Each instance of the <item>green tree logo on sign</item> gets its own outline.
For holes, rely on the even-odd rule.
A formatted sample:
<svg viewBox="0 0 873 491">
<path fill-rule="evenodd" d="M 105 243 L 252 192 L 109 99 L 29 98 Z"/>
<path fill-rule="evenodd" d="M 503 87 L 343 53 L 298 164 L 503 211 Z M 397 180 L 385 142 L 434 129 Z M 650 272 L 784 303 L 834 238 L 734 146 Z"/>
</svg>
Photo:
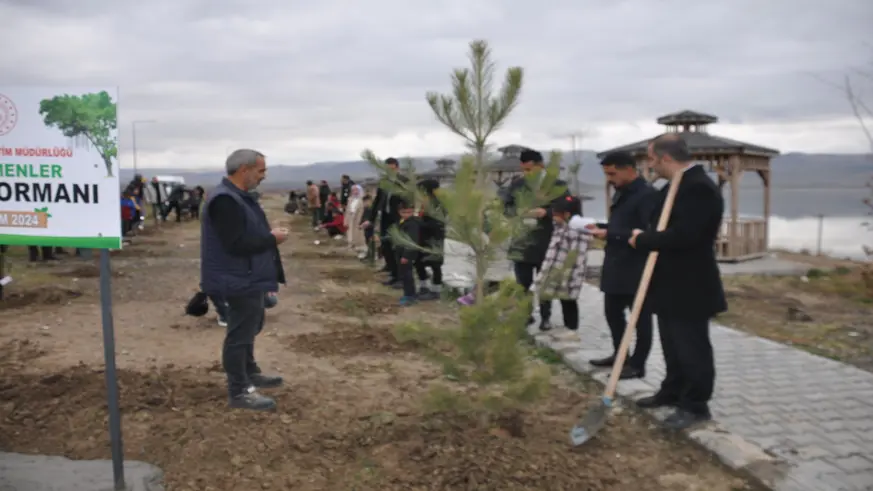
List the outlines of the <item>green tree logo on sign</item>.
<svg viewBox="0 0 873 491">
<path fill-rule="evenodd" d="M 108 177 L 113 177 L 113 159 L 117 158 L 118 151 L 115 131 L 117 127 L 117 108 L 110 95 L 105 90 L 98 93 L 83 94 L 79 96 L 64 94 L 40 101 L 40 113 L 46 126 L 58 128 L 67 137 L 72 138 L 83 137 L 98 150 L 104 162 Z"/>
</svg>

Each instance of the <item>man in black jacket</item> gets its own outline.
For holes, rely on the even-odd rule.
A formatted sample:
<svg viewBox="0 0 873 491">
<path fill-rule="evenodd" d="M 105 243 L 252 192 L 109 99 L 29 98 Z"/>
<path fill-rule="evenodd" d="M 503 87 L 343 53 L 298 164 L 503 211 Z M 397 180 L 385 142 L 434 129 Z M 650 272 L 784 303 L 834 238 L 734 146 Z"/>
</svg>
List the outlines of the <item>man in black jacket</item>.
<svg viewBox="0 0 873 491">
<path fill-rule="evenodd" d="M 381 252 L 385 261 L 385 266 L 382 270 L 389 274 L 389 279 L 383 283 L 388 286 L 397 287 L 401 286 L 398 271 L 396 256 L 388 232 L 391 226 L 398 223 L 400 219 L 399 212 L 399 206 L 403 200 L 401 196 L 397 196 L 400 187 L 409 181 L 407 177 L 399 174 L 399 162 L 396 158 L 390 157 L 384 161 L 388 171 L 385 182 L 379 188 L 372 206 L 365 218 L 365 222 L 360 225 L 363 230 L 373 226 L 378 218 L 380 225 Z"/>
<path fill-rule="evenodd" d="M 265 295 L 278 290 L 278 285 L 286 283 L 278 246 L 287 239 L 288 231 L 282 228 L 271 228 L 266 215 L 251 193 L 265 177 L 266 166 L 264 154 L 254 150 L 242 149 L 231 153 L 226 162 L 227 177 L 209 193 L 201 225 L 201 285 L 205 294 L 227 301 L 227 329 L 222 352 L 222 362 L 227 376 L 229 403 L 232 408 L 267 410 L 275 409 L 275 400 L 259 394 L 256 389 L 278 387 L 283 383 L 281 377 L 264 375 L 255 361 L 254 344 L 256 336 L 262 331 L 265 320 Z"/>
<path fill-rule="evenodd" d="M 700 166 L 694 164 L 686 143 L 677 134 L 665 134 L 653 140 L 648 149 L 650 164 L 659 175 L 669 180 L 679 173 L 683 174 L 668 226 L 661 233 L 653 230 L 658 217 L 654 215 L 647 230 L 634 230 L 628 244 L 643 252 L 658 251 L 659 255 L 650 287 L 648 299 L 657 318 L 666 367 L 666 375 L 657 394 L 639 400 L 637 404 L 644 408 L 674 406 L 678 409 L 664 421 L 667 428 L 684 429 L 694 424 L 711 418 L 708 403 L 714 390 L 715 366 L 709 330 L 710 318 L 728 309 L 715 253 L 715 247 L 722 220 L 724 201 L 719 188 Z M 663 204 L 670 186 L 665 186 L 659 194 L 659 204 Z"/>
<path fill-rule="evenodd" d="M 637 171 L 635 159 L 628 152 L 617 152 L 606 155 L 600 164 L 608 182 L 616 190 L 610 205 L 609 223 L 599 223 L 591 231 L 592 235 L 606 241 L 599 288 L 604 294 L 604 314 L 611 333 L 614 349 L 612 354 L 604 358 L 591 360 L 591 365 L 598 367 L 610 367 L 614 364 L 615 356 L 627 325 L 625 312 L 632 307 L 647 255 L 629 246 L 628 241 L 634 229 L 643 229 L 648 226 L 655 202 L 653 189 Z M 652 343 L 652 313 L 644 308 L 636 327 L 636 346 L 621 374 L 621 379 L 645 378 L 645 367 Z"/>
<path fill-rule="evenodd" d="M 341 178 L 341 185 L 340 200 L 343 210 L 345 210 L 347 205 L 351 190 L 351 189 L 356 183 L 350 179 L 350 176 L 344 174 Z"/>
<path fill-rule="evenodd" d="M 545 258 L 551 238 L 553 227 L 552 217 L 549 203 L 544 203 L 544 206 L 531 210 L 530 215 L 524 219 L 529 231 L 510 245 L 509 253 L 514 265 L 514 272 L 517 283 L 526 289 L 530 289 L 536 274 Z M 539 152 L 528 149 L 520 153 L 521 169 L 526 176 L 515 178 L 504 195 L 504 206 L 507 214 L 516 214 L 517 194 L 530 188 L 527 178 L 542 181 L 546 176 L 544 158 Z M 544 331 L 550 329 L 551 301 L 545 301 L 540 304 L 541 320 L 538 328 Z M 564 190 L 559 199 L 568 197 L 566 181 L 556 180 L 553 186 Z M 532 316 L 529 322 L 533 322 Z"/>
<path fill-rule="evenodd" d="M 319 187 L 319 196 L 321 205 L 320 210 L 323 223 L 324 221 L 324 217 L 326 217 L 328 200 L 331 193 L 331 189 L 326 180 L 322 180 Z"/>
</svg>

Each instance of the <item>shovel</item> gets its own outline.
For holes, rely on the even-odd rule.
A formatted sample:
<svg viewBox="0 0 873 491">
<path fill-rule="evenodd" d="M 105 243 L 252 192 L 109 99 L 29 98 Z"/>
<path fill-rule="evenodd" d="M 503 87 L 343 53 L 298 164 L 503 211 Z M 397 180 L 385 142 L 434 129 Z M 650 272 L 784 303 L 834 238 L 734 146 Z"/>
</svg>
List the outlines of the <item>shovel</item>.
<svg viewBox="0 0 873 491">
<path fill-rule="evenodd" d="M 580 446 L 595 436 L 605 425 L 612 406 L 620 374 L 627 356 L 631 339 L 636 329 L 656 262 L 658 255 L 657 250 L 649 253 L 635 297 L 630 318 L 618 349 L 611 373 L 603 395 L 599 401 L 591 408 L 585 416 L 570 432 L 570 438 L 572 446 Z M 683 173 L 679 172 L 672 179 L 669 185 L 668 193 L 660 215 L 656 230 L 663 231 L 667 226 L 678 189 Z"/>
</svg>

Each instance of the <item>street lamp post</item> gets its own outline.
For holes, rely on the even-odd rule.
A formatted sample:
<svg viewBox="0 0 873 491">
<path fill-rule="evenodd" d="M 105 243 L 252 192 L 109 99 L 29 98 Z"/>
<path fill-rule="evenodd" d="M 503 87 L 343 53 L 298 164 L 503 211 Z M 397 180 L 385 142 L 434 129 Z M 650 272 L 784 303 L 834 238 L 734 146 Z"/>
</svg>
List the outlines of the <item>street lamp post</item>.
<svg viewBox="0 0 873 491">
<path fill-rule="evenodd" d="M 137 140 L 136 138 L 137 132 L 136 132 L 138 124 L 151 124 L 157 122 L 153 120 L 137 120 L 132 122 L 132 134 L 133 156 L 133 166 L 135 174 L 138 173 L 137 152 Z"/>
</svg>

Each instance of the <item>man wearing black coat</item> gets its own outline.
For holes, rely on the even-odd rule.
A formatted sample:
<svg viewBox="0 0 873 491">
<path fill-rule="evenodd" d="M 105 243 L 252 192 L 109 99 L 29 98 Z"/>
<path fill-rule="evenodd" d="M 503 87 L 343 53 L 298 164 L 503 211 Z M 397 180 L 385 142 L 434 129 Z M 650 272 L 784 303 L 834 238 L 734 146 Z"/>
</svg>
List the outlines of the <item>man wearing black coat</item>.
<svg viewBox="0 0 873 491">
<path fill-rule="evenodd" d="M 388 231 L 392 225 L 399 223 L 399 206 L 403 201 L 403 197 L 397 195 L 400 186 L 408 181 L 407 177 L 399 174 L 399 162 L 396 158 L 390 157 L 384 161 L 388 171 L 384 185 L 380 185 L 372 205 L 361 228 L 366 229 L 373 226 L 379 218 L 380 228 L 381 252 L 385 261 L 385 266 L 382 270 L 389 274 L 389 279 L 383 283 L 388 286 L 400 287 L 400 279 L 398 275 L 398 264 Z"/>
<path fill-rule="evenodd" d="M 326 216 L 327 212 L 327 205 L 331 191 L 330 187 L 326 180 L 322 180 L 319 187 L 319 196 L 321 205 L 320 209 L 322 220 L 323 222 Z"/>
<path fill-rule="evenodd" d="M 645 253 L 631 247 L 628 242 L 634 229 L 645 229 L 649 224 L 655 203 L 655 192 L 648 182 L 638 174 L 635 159 L 628 152 L 616 152 L 606 155 L 600 164 L 608 182 L 616 189 L 610 208 L 609 223 L 598 223 L 591 232 L 593 236 L 605 240 L 605 255 L 601 273 L 600 288 L 604 295 L 604 314 L 611 333 L 614 350 L 612 354 L 604 358 L 591 360 L 591 365 L 598 367 L 613 367 L 615 356 L 627 325 L 625 312 L 631 309 L 647 257 Z M 652 346 L 653 326 L 651 313 L 647 308 L 642 311 L 636 327 L 636 341 L 634 351 L 621 373 L 620 379 L 645 378 L 645 365 Z"/>
<path fill-rule="evenodd" d="M 350 179 L 350 176 L 344 174 L 341 178 L 341 185 L 340 200 L 343 210 L 345 210 L 347 205 L 351 190 L 351 189 L 356 183 Z"/>
<path fill-rule="evenodd" d="M 678 173 L 683 173 L 668 226 L 664 231 L 658 232 L 653 229 L 670 186 L 665 186 L 659 194 L 659 205 L 647 230 L 633 230 L 629 244 L 643 252 L 658 251 L 659 255 L 650 287 L 648 299 L 657 318 L 666 367 L 666 375 L 658 392 L 637 402 L 643 408 L 674 406 L 677 410 L 665 420 L 665 427 L 682 430 L 694 424 L 711 418 L 708 403 L 714 393 L 715 365 L 709 330 L 711 318 L 728 309 L 715 253 L 715 248 L 724 210 L 724 200 L 719 188 L 700 166 L 694 164 L 686 143 L 677 134 L 665 134 L 653 140 L 647 148 L 651 166 L 662 178 L 671 179 Z"/>
<path fill-rule="evenodd" d="M 517 283 L 526 289 L 530 289 L 536 274 L 545 258 L 551 238 L 553 227 L 552 216 L 549 204 L 545 206 L 531 210 L 531 216 L 525 218 L 525 222 L 530 228 L 526 234 L 513 242 L 510 247 L 509 252 L 514 264 L 514 272 Z M 520 153 L 521 169 L 526 176 L 513 179 L 504 197 L 504 204 L 506 213 L 511 215 L 516 213 L 518 193 L 529 189 L 527 178 L 542 180 L 546 175 L 543 157 L 539 152 L 528 149 Z M 551 301 L 545 301 L 540 304 L 541 320 L 538 328 L 544 331 L 550 329 Z M 566 181 L 556 180 L 554 184 L 555 188 L 561 188 L 565 190 L 558 199 L 568 197 Z"/>
</svg>

